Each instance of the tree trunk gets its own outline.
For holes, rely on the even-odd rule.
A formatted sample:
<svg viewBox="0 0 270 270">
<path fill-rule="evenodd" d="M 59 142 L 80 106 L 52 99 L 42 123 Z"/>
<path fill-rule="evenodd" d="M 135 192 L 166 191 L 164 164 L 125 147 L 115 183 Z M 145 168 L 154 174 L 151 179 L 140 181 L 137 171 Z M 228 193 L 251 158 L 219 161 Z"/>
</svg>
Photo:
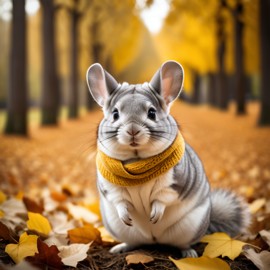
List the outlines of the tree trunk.
<svg viewBox="0 0 270 270">
<path fill-rule="evenodd" d="M 213 106 L 216 106 L 217 102 L 217 74 L 211 73 L 209 73 L 208 76 L 208 103 Z"/>
<path fill-rule="evenodd" d="M 241 20 L 243 13 L 243 5 L 241 0 L 238 0 L 234 11 L 234 29 L 235 35 L 234 39 L 235 45 L 235 57 L 236 79 L 236 96 L 237 110 L 237 114 L 246 114 L 246 110 L 245 89 L 245 82 L 244 73 L 243 58 L 244 54 L 243 45 L 243 33 L 244 25 L 242 21 Z"/>
<path fill-rule="evenodd" d="M 216 104 L 220 109 L 225 110 L 228 108 L 228 91 L 226 83 L 225 64 L 226 43 L 225 22 L 222 13 L 226 5 L 226 1 L 221 1 L 217 14 L 217 39 L 218 43 L 217 48 L 218 70 L 217 79 L 217 98 L 216 100 L 217 104 Z"/>
<path fill-rule="evenodd" d="M 192 91 L 191 103 L 195 104 L 199 104 L 200 102 L 200 97 L 201 79 L 201 75 L 199 73 L 195 71 L 194 74 L 193 93 Z"/>
<path fill-rule="evenodd" d="M 260 41 L 261 51 L 260 49 L 261 57 L 261 110 L 259 120 L 259 125 L 270 125 L 270 77 L 269 73 L 270 67 L 270 0 L 260 0 Z"/>
<path fill-rule="evenodd" d="M 99 28 L 98 22 L 94 21 L 91 26 L 92 39 L 92 43 L 91 50 L 93 61 L 95 63 L 99 63 L 101 62 L 102 46 L 99 42 L 98 39 L 98 26 Z M 88 110 L 92 110 L 96 107 L 96 103 L 92 97 L 93 96 L 89 94 L 89 90 L 87 87 L 87 100 L 86 105 Z M 98 11 L 99 10 L 95 11 L 98 12 Z"/>
<path fill-rule="evenodd" d="M 71 78 L 70 85 L 71 87 L 69 101 L 69 118 L 77 118 L 79 113 L 78 110 L 79 110 L 78 103 L 78 42 L 78 29 L 79 15 L 76 11 L 72 11 L 71 14 Z"/>
<path fill-rule="evenodd" d="M 42 125 L 57 125 L 58 121 L 58 116 L 60 104 L 60 98 L 59 79 L 57 73 L 56 49 L 55 42 L 55 13 L 53 0 L 42 0 L 43 14 L 42 37 L 43 35 L 43 73 L 42 96 L 41 100 L 42 120 Z"/>
<path fill-rule="evenodd" d="M 5 131 L 5 133 L 10 134 L 14 134 L 27 135 L 27 87 L 26 76 L 27 72 L 26 69 L 27 65 L 26 46 L 26 23 L 25 4 L 25 0 L 12 0 L 13 8 L 12 13 L 13 17 L 12 22 L 11 45 L 10 65 L 9 84 L 8 102 L 7 109 L 7 121 Z"/>
</svg>

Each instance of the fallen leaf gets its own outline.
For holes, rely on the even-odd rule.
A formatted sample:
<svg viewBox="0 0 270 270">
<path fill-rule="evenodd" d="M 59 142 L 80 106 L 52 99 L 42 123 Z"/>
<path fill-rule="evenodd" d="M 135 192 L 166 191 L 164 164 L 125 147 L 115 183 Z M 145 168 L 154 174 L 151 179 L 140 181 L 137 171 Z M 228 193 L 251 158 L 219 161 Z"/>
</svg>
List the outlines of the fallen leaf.
<svg viewBox="0 0 270 270">
<path fill-rule="evenodd" d="M 51 194 L 51 198 L 56 201 L 61 203 L 62 202 L 66 201 L 67 199 L 67 195 L 63 193 L 55 191 L 52 191 Z"/>
<path fill-rule="evenodd" d="M 33 257 L 28 257 L 27 260 L 28 261 L 32 263 L 33 265 L 38 266 L 42 265 L 43 266 L 45 265 L 51 267 L 55 269 L 62 269 L 63 265 L 63 264 L 60 257 L 58 256 L 59 252 L 58 248 L 54 245 L 50 246 L 50 247 L 43 242 L 39 239 L 37 241 L 38 254 L 37 252 Z"/>
<path fill-rule="evenodd" d="M 38 232 L 38 233 L 43 235 L 48 236 L 52 229 L 51 230 L 51 226 L 49 222 L 45 217 L 38 213 L 36 213 L 28 212 L 28 215 L 29 219 L 27 222 L 27 226 L 29 230 L 32 230 Z"/>
<path fill-rule="evenodd" d="M 64 264 L 68 266 L 76 267 L 78 263 L 78 262 L 83 260 L 87 257 L 87 253 L 91 244 L 91 243 L 87 244 L 72 244 L 68 246 L 65 246 L 59 247 L 60 252 L 59 255 L 60 256 L 63 263 Z"/>
<path fill-rule="evenodd" d="M 259 232 L 259 233 L 263 239 L 268 245 L 269 247 L 270 245 L 270 232 L 266 230 L 263 230 Z"/>
<path fill-rule="evenodd" d="M 170 257 L 169 258 L 177 267 L 178 269 L 185 270 L 229 270 L 231 269 L 229 265 L 224 261 L 218 258 L 212 258 L 201 256 L 203 257 L 195 258 L 186 258 L 178 260 L 175 260 Z"/>
<path fill-rule="evenodd" d="M 18 225 L 19 224 L 24 222 L 23 217 L 24 216 L 27 214 L 27 210 L 25 206 L 22 201 L 12 198 L 5 201 L 1 204 L 0 205 L 0 211 L 3 211 L 4 213 L 4 220 L 6 220 L 11 225 L 12 222 L 14 225 L 12 229 Z"/>
<path fill-rule="evenodd" d="M 28 256 L 32 256 L 37 252 L 38 252 L 37 246 L 37 242 L 38 236 L 34 235 L 29 235 L 25 232 L 20 236 L 19 243 L 17 244 L 8 244 L 5 249 L 5 251 L 13 260 L 13 261 L 17 263 L 24 259 L 24 258 Z"/>
<path fill-rule="evenodd" d="M 1 222 L 0 223 L 0 238 L 1 238 L 8 241 L 12 243 L 15 242 L 16 236 L 6 225 Z"/>
<path fill-rule="evenodd" d="M 154 261 L 154 258 L 150 256 L 146 255 L 142 253 L 136 253 L 128 255 L 127 255 L 125 259 L 126 259 L 127 265 L 134 264 L 140 264 L 138 263 L 144 264 Z"/>
<path fill-rule="evenodd" d="M 116 240 L 112 238 L 112 237 L 109 233 L 104 226 L 100 227 L 98 229 L 100 232 L 102 241 L 105 242 L 115 242 Z"/>
<path fill-rule="evenodd" d="M 201 240 L 201 242 L 206 243 L 208 243 L 204 251 L 203 256 L 207 256 L 211 258 L 213 258 L 217 257 L 221 255 L 223 257 L 227 256 L 228 257 L 232 260 L 239 256 L 242 251 L 242 247 L 248 243 L 240 242 L 242 241 L 232 239 L 231 237 L 224 233 L 215 233 L 213 234 L 204 236 Z"/>
<path fill-rule="evenodd" d="M 244 251 L 244 255 L 250 260 L 261 270 L 269 270 L 270 268 L 270 252 L 268 251 L 263 251 L 259 253 L 255 252 L 253 248 L 252 250 L 251 248 Z"/>
<path fill-rule="evenodd" d="M 7 197 L 0 189 L 0 204 L 4 202 L 5 200 L 6 202 Z"/>
<path fill-rule="evenodd" d="M 79 228 L 72 229 L 68 231 L 68 236 L 70 240 L 71 243 L 81 243 L 86 244 L 90 242 L 94 241 L 100 244 L 102 243 L 101 236 L 101 235 L 98 229 L 96 229 L 93 225 L 89 224 Z"/>
<path fill-rule="evenodd" d="M 266 199 L 265 198 L 262 198 L 258 199 L 254 201 L 250 204 L 249 205 L 249 209 L 252 214 L 254 214 L 260 210 L 266 203 Z"/>
<path fill-rule="evenodd" d="M 23 201 L 26 207 L 29 212 L 38 213 L 42 214 L 42 213 L 44 210 L 43 206 L 40 204 L 39 204 L 33 200 L 25 196 L 23 197 Z"/>
<path fill-rule="evenodd" d="M 84 206 L 88 209 L 93 213 L 96 214 L 99 218 L 100 221 L 102 219 L 100 211 L 100 208 L 99 201 L 97 201 L 92 203 Z"/>
<path fill-rule="evenodd" d="M 69 212 L 75 219 L 79 220 L 83 220 L 88 223 L 94 223 L 98 221 L 99 221 L 99 219 L 98 215 L 95 214 L 86 208 L 82 206 L 76 206 L 70 203 L 69 202 L 68 207 Z"/>
</svg>

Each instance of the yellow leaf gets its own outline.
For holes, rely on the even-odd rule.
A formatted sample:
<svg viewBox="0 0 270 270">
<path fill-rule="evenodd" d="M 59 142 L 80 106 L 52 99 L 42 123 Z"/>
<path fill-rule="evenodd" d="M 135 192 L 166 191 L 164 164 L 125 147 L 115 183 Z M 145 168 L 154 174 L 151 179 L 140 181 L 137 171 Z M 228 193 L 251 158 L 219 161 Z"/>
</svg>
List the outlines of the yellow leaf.
<svg viewBox="0 0 270 270">
<path fill-rule="evenodd" d="M 178 260 L 175 260 L 171 258 L 170 259 L 177 267 L 178 269 L 185 270 L 229 270 L 231 269 L 229 265 L 224 261 L 218 258 L 212 258 L 201 256 L 203 257 L 195 258 L 186 258 Z"/>
<path fill-rule="evenodd" d="M 5 249 L 5 251 L 13 260 L 13 261 L 17 263 L 24 259 L 24 258 L 28 256 L 32 256 L 36 253 L 38 253 L 37 244 L 37 242 L 38 236 L 34 235 L 27 235 L 26 231 L 25 233 L 24 233 L 20 236 L 19 243 L 17 244 L 8 244 Z"/>
<path fill-rule="evenodd" d="M 93 226 L 94 225 L 88 224 L 84 226 L 79 228 L 72 229 L 68 231 L 68 235 L 71 243 L 80 243 L 87 244 L 93 241 L 94 241 L 101 244 L 102 243 L 101 238 L 100 231 Z"/>
<path fill-rule="evenodd" d="M 135 254 L 131 254 L 127 256 L 126 255 L 126 259 L 127 265 L 133 264 L 137 264 L 141 263 L 143 264 L 148 263 L 154 261 L 154 258 L 150 256 L 140 253 L 133 253 Z"/>
<path fill-rule="evenodd" d="M 4 202 L 5 200 L 6 202 L 7 197 L 0 189 L 0 204 Z"/>
<path fill-rule="evenodd" d="M 116 240 L 112 238 L 112 237 L 109 233 L 104 226 L 100 227 L 97 229 L 100 231 L 102 240 L 104 242 L 115 242 Z"/>
<path fill-rule="evenodd" d="M 24 196 L 24 193 L 21 191 L 19 191 L 15 197 L 17 200 L 22 200 Z"/>
<path fill-rule="evenodd" d="M 4 212 L 0 210 L 0 218 L 3 218 L 4 216 Z"/>
<path fill-rule="evenodd" d="M 214 258 L 220 256 L 224 257 L 226 256 L 232 260 L 239 256 L 242 251 L 242 247 L 248 243 L 240 242 L 242 241 L 232 239 L 231 237 L 224 233 L 215 233 L 213 234 L 204 236 L 201 240 L 201 242 L 206 243 L 208 243 L 204 251 L 203 256 L 207 256 L 211 258 Z"/>
<path fill-rule="evenodd" d="M 29 219 L 27 222 L 27 226 L 29 230 L 33 230 L 43 235 L 48 236 L 52 229 L 51 230 L 51 226 L 49 222 L 45 217 L 40 214 L 36 213 L 28 212 L 28 215 Z"/>
<path fill-rule="evenodd" d="M 95 202 L 85 206 L 87 208 L 92 212 L 98 216 L 100 220 L 102 219 L 100 211 L 100 208 L 99 201 L 97 201 Z"/>
</svg>

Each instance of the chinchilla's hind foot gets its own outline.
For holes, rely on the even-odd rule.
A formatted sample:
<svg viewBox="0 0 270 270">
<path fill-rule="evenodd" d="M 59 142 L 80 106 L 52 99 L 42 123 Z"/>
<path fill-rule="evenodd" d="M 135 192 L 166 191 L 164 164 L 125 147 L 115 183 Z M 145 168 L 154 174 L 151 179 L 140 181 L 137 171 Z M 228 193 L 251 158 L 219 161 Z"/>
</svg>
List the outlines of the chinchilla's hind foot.
<svg viewBox="0 0 270 270">
<path fill-rule="evenodd" d="M 190 249 L 182 250 L 181 249 L 182 257 L 185 258 L 189 257 L 192 258 L 197 258 L 198 256 L 197 252 L 193 249 L 191 247 Z"/>
<path fill-rule="evenodd" d="M 136 248 L 136 246 L 125 244 L 127 243 L 122 243 L 118 244 L 110 249 L 110 253 L 116 254 L 118 253 L 122 253 L 130 251 Z"/>
</svg>

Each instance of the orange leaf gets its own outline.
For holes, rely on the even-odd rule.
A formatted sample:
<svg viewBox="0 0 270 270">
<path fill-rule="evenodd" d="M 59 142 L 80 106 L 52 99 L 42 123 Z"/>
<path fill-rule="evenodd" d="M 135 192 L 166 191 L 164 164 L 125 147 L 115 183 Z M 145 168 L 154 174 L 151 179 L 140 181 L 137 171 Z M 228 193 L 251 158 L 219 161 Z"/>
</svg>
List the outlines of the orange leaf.
<svg viewBox="0 0 270 270">
<path fill-rule="evenodd" d="M 93 225 L 89 224 L 79 228 L 72 229 L 68 231 L 68 235 L 71 243 L 81 243 L 86 244 L 92 241 L 94 241 L 100 244 L 102 243 L 101 236 L 101 235 L 98 229 L 96 229 Z"/>
</svg>

